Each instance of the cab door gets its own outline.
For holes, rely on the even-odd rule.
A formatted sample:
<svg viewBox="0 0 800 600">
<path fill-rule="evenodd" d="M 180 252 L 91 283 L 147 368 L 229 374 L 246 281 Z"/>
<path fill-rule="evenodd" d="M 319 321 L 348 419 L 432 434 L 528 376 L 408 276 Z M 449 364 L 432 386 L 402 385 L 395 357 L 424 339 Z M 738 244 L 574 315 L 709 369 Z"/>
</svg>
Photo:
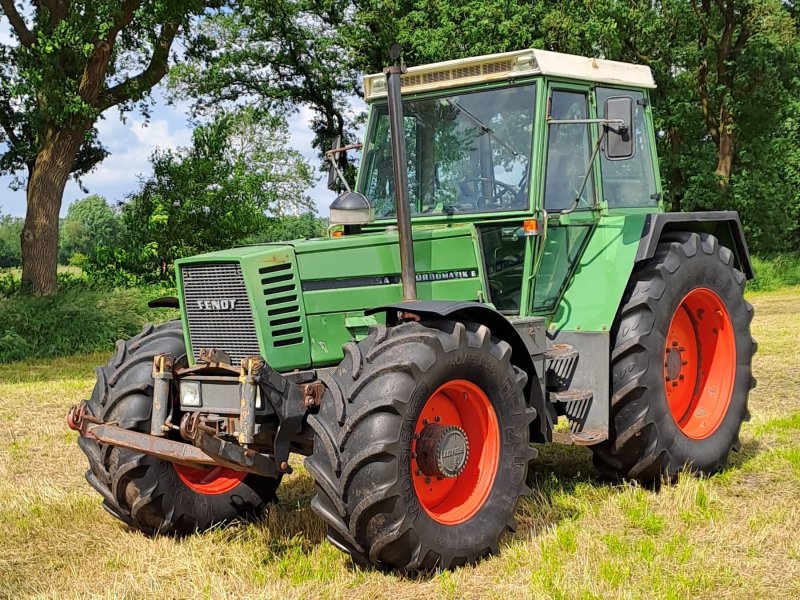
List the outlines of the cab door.
<svg viewBox="0 0 800 600">
<path fill-rule="evenodd" d="M 597 118 L 591 86 L 552 83 L 548 89 L 546 138 L 543 194 L 541 200 L 546 215 L 543 231 L 544 237 L 537 261 L 530 306 L 532 314 L 554 313 L 599 216 L 599 175 L 597 161 L 592 159 L 598 140 L 598 126 L 587 121 Z"/>
</svg>

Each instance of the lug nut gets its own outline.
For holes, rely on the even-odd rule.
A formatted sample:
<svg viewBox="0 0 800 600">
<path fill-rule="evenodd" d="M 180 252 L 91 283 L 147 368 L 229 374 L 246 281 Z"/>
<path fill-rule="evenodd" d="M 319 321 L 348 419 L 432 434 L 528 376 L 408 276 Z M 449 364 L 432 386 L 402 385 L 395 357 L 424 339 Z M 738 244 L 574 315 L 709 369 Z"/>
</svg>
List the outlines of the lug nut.
<svg viewBox="0 0 800 600">
<path fill-rule="evenodd" d="M 425 479 L 425 483 L 428 484 L 431 482 L 431 478 L 430 477 L 426 477 Z"/>
<path fill-rule="evenodd" d="M 437 422 L 437 423 L 441 421 L 441 417 L 440 416 L 436 416 L 435 418 L 435 422 Z"/>
<path fill-rule="evenodd" d="M 427 418 L 423 419 L 423 425 L 428 425 L 430 423 L 428 419 Z"/>
<path fill-rule="evenodd" d="M 416 471 L 415 469 L 415 475 L 417 476 L 421 476 L 422 474 L 421 470 L 417 469 Z"/>
</svg>

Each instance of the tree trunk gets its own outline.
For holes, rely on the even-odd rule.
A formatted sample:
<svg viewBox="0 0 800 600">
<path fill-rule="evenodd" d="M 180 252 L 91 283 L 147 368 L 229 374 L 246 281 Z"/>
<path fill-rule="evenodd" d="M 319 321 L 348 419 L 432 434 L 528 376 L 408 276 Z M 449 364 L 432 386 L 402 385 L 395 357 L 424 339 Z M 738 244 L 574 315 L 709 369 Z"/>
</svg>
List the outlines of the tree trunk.
<svg viewBox="0 0 800 600">
<path fill-rule="evenodd" d="M 35 295 L 49 295 L 55 293 L 57 286 L 57 275 L 59 216 L 63 193 L 74 161 L 83 139 L 83 131 L 51 131 L 46 134 L 43 146 L 37 156 L 29 178 L 27 189 L 27 209 L 25 222 L 21 236 L 22 264 L 22 288 Z"/>
<path fill-rule="evenodd" d="M 727 187 L 732 170 L 735 151 L 735 144 L 734 135 L 728 123 L 720 128 L 719 142 L 718 146 L 716 174 L 720 179 L 720 183 L 722 187 Z"/>
<path fill-rule="evenodd" d="M 676 127 L 668 128 L 667 133 L 670 145 L 671 158 L 670 165 L 670 178 L 671 212 L 680 212 L 682 209 L 682 199 L 684 191 L 685 182 L 683 173 L 678 160 L 681 150 L 682 139 L 679 131 Z"/>
</svg>

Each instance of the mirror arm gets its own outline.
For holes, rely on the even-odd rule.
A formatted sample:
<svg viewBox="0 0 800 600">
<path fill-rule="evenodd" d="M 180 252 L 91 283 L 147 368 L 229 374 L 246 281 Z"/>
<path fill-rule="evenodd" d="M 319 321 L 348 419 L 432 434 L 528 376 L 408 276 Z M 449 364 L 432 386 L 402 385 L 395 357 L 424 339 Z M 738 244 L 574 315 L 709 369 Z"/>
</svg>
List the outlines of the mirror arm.
<svg viewBox="0 0 800 600">
<path fill-rule="evenodd" d="M 554 119 L 551 117 L 547 117 L 547 125 L 579 124 L 592 124 L 613 125 L 617 125 L 622 129 L 626 129 L 630 126 L 625 120 L 621 119 Z"/>
<path fill-rule="evenodd" d="M 325 158 L 330 162 L 331 166 L 340 182 L 341 182 L 348 193 L 352 191 L 342 172 L 337 163 L 337 159 L 339 154 L 351 149 L 360 149 L 363 145 L 359 143 L 347 146 L 330 150 L 325 153 Z"/>
<path fill-rule="evenodd" d="M 593 150 L 587 170 L 577 194 L 572 207 L 560 211 L 560 214 L 565 215 L 570 213 L 576 210 L 581 198 L 581 196 L 588 182 L 589 177 L 592 176 L 593 166 L 600 149 L 603 140 L 607 134 L 608 128 L 604 125 L 602 134 L 599 137 Z M 593 120 L 596 122 L 601 122 L 606 120 Z"/>
</svg>

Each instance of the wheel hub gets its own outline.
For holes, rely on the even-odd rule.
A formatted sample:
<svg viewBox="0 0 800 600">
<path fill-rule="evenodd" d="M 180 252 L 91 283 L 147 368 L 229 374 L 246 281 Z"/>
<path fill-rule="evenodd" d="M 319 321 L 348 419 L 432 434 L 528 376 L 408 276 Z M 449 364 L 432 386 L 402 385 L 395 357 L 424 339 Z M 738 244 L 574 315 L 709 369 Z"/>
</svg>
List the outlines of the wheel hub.
<svg viewBox="0 0 800 600">
<path fill-rule="evenodd" d="M 667 350 L 666 363 L 666 381 L 673 381 L 678 379 L 681 373 L 682 359 L 680 349 L 673 347 Z"/>
<path fill-rule="evenodd" d="M 459 476 L 463 471 L 467 462 L 469 450 L 469 444 L 465 431 L 459 427 L 452 425 L 445 426 L 433 423 L 426 425 L 422 430 L 416 445 L 417 459 L 418 466 L 424 475 L 431 477 L 453 478 Z"/>
</svg>

